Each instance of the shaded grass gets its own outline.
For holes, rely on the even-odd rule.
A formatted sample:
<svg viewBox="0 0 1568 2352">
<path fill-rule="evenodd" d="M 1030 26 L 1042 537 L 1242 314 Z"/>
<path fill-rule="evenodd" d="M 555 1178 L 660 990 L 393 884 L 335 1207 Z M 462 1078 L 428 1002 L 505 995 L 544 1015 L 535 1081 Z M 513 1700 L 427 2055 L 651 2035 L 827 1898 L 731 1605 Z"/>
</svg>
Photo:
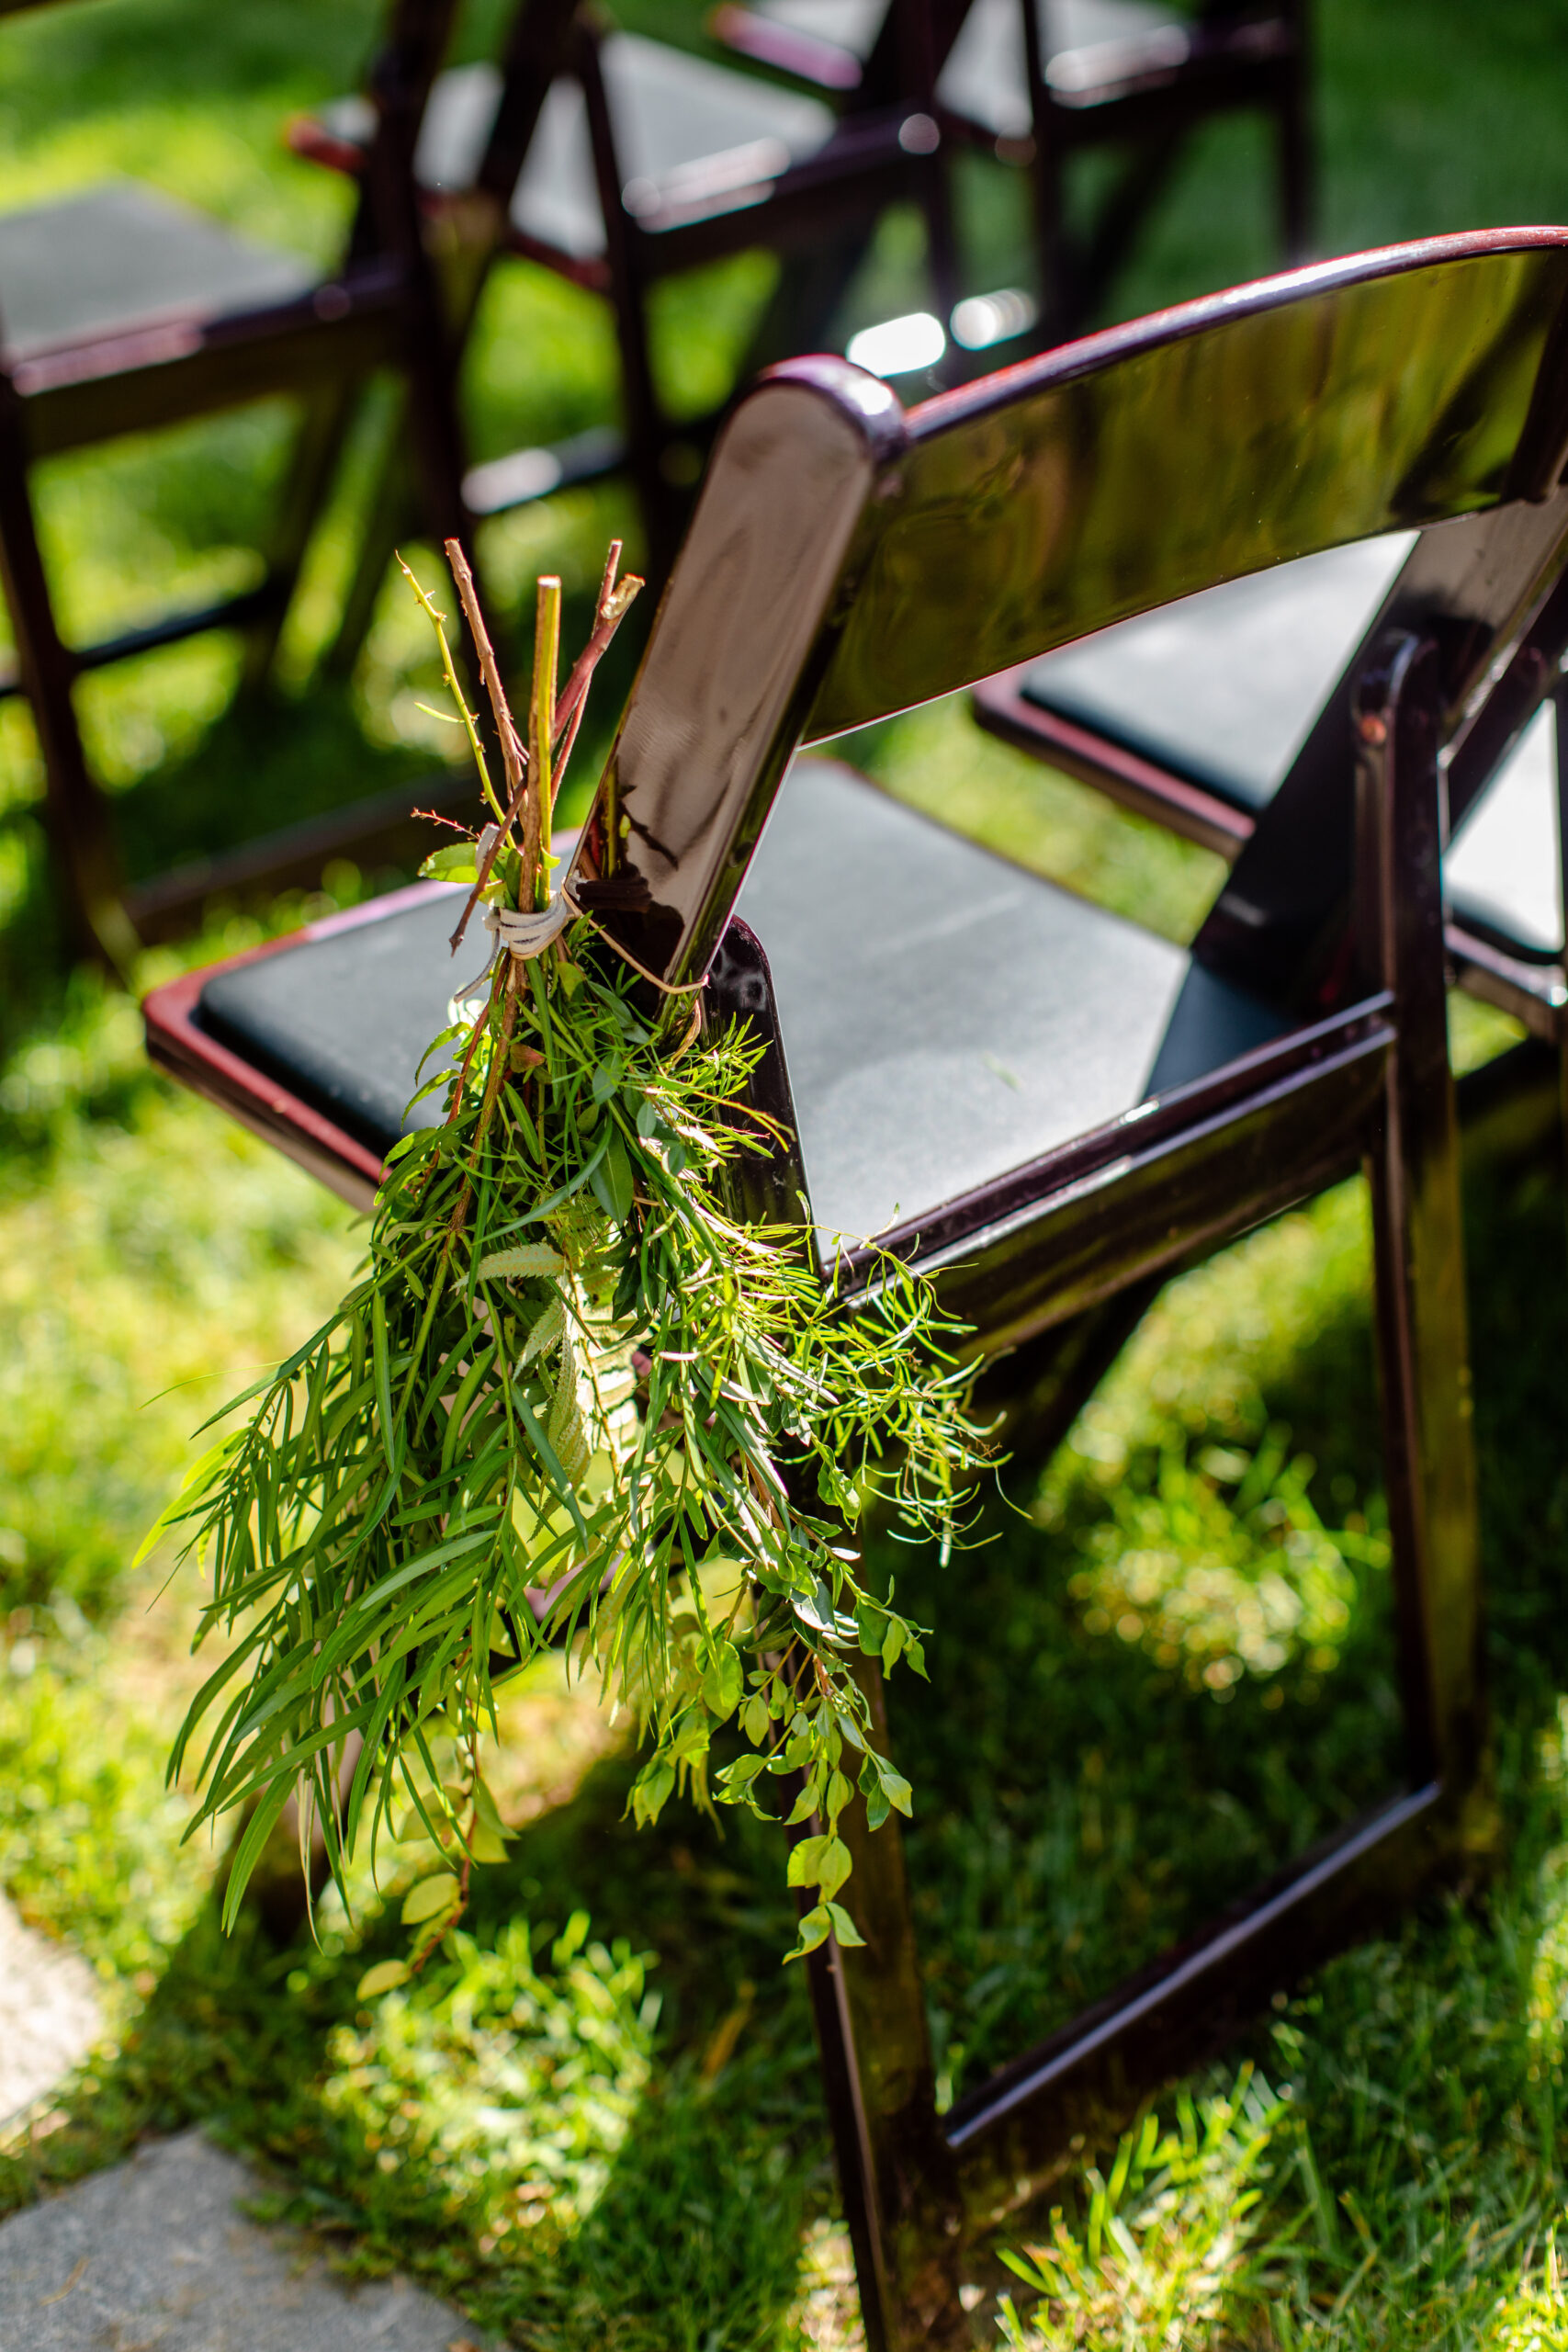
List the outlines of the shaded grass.
<svg viewBox="0 0 1568 2352">
<path fill-rule="evenodd" d="M 127 1788 L 156 1769 L 151 1724 L 114 1769 L 82 1716 L 40 1669 L 23 1746 L 51 1828 L 34 1853 L 24 1829 L 0 1848 L 24 1915 L 46 1926 L 64 1919 L 118 1986 L 119 2031 L 33 2135 L 0 2149 L 0 2201 L 8 2205 L 198 2117 L 272 2165 L 280 2185 L 267 2210 L 329 2235 L 355 2271 L 411 2268 L 522 2343 L 542 2347 L 793 2345 L 802 2232 L 830 2194 L 803 1981 L 776 1965 L 790 1926 L 771 1840 L 750 1831 L 721 1847 L 710 1825 L 682 1823 L 670 1838 L 639 1837 L 623 1819 L 632 1768 L 620 1757 L 591 1769 L 576 1793 L 522 1831 L 509 1864 L 482 1874 L 468 1943 L 414 1996 L 428 2023 L 411 2036 L 405 2003 L 361 2007 L 355 1989 L 367 1962 L 400 1945 L 395 1905 L 355 1933 L 329 1901 L 319 1949 L 276 1954 L 247 1920 L 227 1939 L 201 1890 L 207 1870 L 177 1854 L 179 1799 L 153 1815 L 141 1793 L 135 1844 L 124 1823 Z M 532 2029 L 513 2000 L 528 1984 L 514 1957 L 521 1935 L 558 2011 L 550 2048 L 531 2100 L 515 2084 Z M 641 2005 L 637 1954 L 651 1952 L 657 2004 Z M 0 1681 L 0 1761 L 17 1704 Z M 493 2165 L 475 2173 L 474 2150 L 486 2135 L 499 2143 Z M 652 2079 L 647 2049 L 659 2003 L 664 2014 Z M 51 1776 L 49 1753 L 86 1750 Z M 567 2154 L 529 2146 L 554 2130 Z M 488 1974 L 489 2011 L 470 1988 Z"/>
<path fill-rule="evenodd" d="M 900 1600 L 942 1634 L 930 1646 L 931 1691 L 895 1677 L 888 1696 L 896 1748 L 918 1787 L 942 1791 L 941 1804 L 921 1807 L 908 1842 L 918 1907 L 937 1933 L 940 1959 L 928 1978 L 953 2096 L 1030 2040 L 1055 2026 L 1305 1845 L 1397 1786 L 1401 1768 L 1384 1546 L 1324 1530 L 1377 1519 L 1375 1407 L 1365 1307 L 1369 1251 L 1359 1185 L 1279 1224 L 1169 1286 L 1043 1480 L 1027 1520 L 999 1514 L 989 1543 L 945 1576 L 922 1556 L 899 1577 Z M 1273 1626 L 1255 1626 L 1259 1592 L 1279 1603 Z M 1314 1593 L 1330 1562 L 1329 1594 Z"/>
</svg>

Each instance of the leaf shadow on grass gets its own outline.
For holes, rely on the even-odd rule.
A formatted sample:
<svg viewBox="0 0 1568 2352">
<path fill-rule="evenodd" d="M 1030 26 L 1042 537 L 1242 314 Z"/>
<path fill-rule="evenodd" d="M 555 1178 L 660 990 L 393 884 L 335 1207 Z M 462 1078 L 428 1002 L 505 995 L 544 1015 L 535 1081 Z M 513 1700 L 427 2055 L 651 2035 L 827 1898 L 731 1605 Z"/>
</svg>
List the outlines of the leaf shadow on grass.
<svg viewBox="0 0 1568 2352">
<path fill-rule="evenodd" d="M 773 1837 L 754 1825 L 670 1816 L 655 1832 L 637 1832 L 623 1817 L 632 1769 L 617 1757 L 592 1768 L 572 1800 L 527 1825 L 506 1863 L 480 1872 L 468 1928 L 485 1951 L 521 1916 L 542 1954 L 574 1911 L 589 1912 L 594 1937 L 657 1955 L 649 1983 L 663 2003 L 651 2075 L 594 2207 L 574 2230 L 514 2233 L 493 2259 L 439 2165 L 413 2177 L 386 2175 L 355 2115 L 322 2097 L 339 2030 L 367 2022 L 355 1991 L 367 1964 L 407 1947 L 393 1904 L 353 1951 L 337 1936 L 276 1954 L 248 1919 L 226 1940 L 209 1902 L 174 1954 L 124 2047 L 64 2109 L 69 2120 L 22 2157 L 0 2161 L 0 2202 L 16 2202 L 127 2153 L 139 2136 L 200 2121 L 276 2169 L 281 2186 L 262 2217 L 293 2221 L 326 2237 L 352 2273 L 411 2269 L 439 2291 L 460 2297 L 475 2320 L 546 2352 L 613 2345 L 628 2352 L 759 2352 L 794 2340 L 786 2316 L 800 2294 L 803 2232 L 834 2193 L 803 1977 L 780 1966 L 793 1920 Z"/>
</svg>

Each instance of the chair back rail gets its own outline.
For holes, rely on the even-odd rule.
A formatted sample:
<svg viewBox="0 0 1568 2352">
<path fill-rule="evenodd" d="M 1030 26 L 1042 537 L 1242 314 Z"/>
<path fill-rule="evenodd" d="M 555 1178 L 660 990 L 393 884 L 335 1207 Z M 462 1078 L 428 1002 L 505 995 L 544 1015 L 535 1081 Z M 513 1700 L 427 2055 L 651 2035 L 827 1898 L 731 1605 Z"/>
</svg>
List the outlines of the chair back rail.
<svg viewBox="0 0 1568 2352">
<path fill-rule="evenodd" d="M 832 359 L 786 363 L 739 405 L 720 444 L 625 717 L 575 870 L 617 937 L 668 980 L 705 970 L 791 754 L 1219 581 L 1396 527 L 1423 532 L 1375 627 L 1430 628 L 1438 644 L 1448 737 L 1462 734 L 1475 700 L 1543 605 L 1562 568 L 1568 495 L 1555 487 L 1558 358 L 1568 286 L 1568 231 L 1528 230 L 1438 238 L 1291 273 L 1109 331 L 904 413 L 887 387 Z M 1348 741 L 1330 707 L 1240 859 L 1199 947 L 1223 961 L 1216 939 L 1315 935 L 1348 889 L 1351 824 L 1325 820 L 1312 783 Z M 722 696 L 696 691 L 716 673 L 728 681 Z"/>
</svg>

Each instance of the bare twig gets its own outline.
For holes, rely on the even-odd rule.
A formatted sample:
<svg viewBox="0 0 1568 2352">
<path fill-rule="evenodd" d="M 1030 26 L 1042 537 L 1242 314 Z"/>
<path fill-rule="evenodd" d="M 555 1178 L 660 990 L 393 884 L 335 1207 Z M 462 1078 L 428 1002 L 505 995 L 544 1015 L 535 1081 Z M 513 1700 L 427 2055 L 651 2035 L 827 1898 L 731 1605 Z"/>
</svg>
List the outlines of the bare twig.
<svg viewBox="0 0 1568 2352">
<path fill-rule="evenodd" d="M 481 675 L 491 704 L 502 754 L 508 800 L 514 798 L 524 780 L 527 761 L 511 710 L 478 597 L 470 566 L 459 541 L 451 537 L 445 542 L 446 551 L 479 655 Z"/>
<path fill-rule="evenodd" d="M 538 909 L 547 902 L 550 838 L 553 798 L 551 781 L 555 706 L 561 606 L 561 582 L 558 576 L 549 575 L 537 579 L 533 678 L 529 701 L 529 766 L 535 786 L 525 808 L 519 905 Z"/>
<path fill-rule="evenodd" d="M 468 708 L 459 684 L 445 628 L 445 616 L 440 612 L 400 554 L 396 560 L 421 605 L 435 628 L 446 684 L 461 716 L 485 797 L 499 819 L 502 809 L 491 785 L 474 715 Z"/>
<path fill-rule="evenodd" d="M 597 606 L 594 627 L 588 642 L 578 658 L 555 710 L 555 731 L 558 741 L 564 727 L 570 729 L 558 757 L 556 780 L 557 792 L 574 747 L 592 676 L 627 610 L 644 583 L 640 576 L 629 574 L 617 585 L 616 577 L 623 543 L 618 538 L 610 544 Z"/>
<path fill-rule="evenodd" d="M 522 847 L 525 903 L 534 895 L 527 887 L 530 875 L 537 871 L 537 841 L 547 838 L 548 814 L 530 794 L 531 755 L 522 745 L 504 692 L 468 562 L 458 541 L 446 541 L 446 552 L 479 655 L 481 672 L 495 711 L 503 755 L 509 798 L 503 810 L 491 791 L 472 719 L 462 701 L 444 636 L 441 640 L 449 684 L 464 715 L 486 792 L 498 819 L 497 831 L 479 864 L 474 883 L 450 942 L 453 954 L 460 945 L 499 852 L 513 824 L 526 812 Z M 610 544 L 592 630 L 554 707 L 546 779 L 550 813 L 574 747 L 592 675 L 644 582 L 637 574 L 616 580 L 623 543 L 618 538 Z M 411 572 L 408 576 L 424 607 L 440 628 L 440 617 Z"/>
<path fill-rule="evenodd" d="M 457 539 L 448 538 L 445 549 L 479 658 L 481 674 L 489 695 L 502 748 L 508 804 L 503 811 L 491 796 L 499 821 L 496 833 L 479 866 L 476 882 L 450 940 L 451 952 L 456 955 L 499 852 L 524 802 L 527 788 L 528 761 L 511 712 L 467 556 Z"/>
</svg>

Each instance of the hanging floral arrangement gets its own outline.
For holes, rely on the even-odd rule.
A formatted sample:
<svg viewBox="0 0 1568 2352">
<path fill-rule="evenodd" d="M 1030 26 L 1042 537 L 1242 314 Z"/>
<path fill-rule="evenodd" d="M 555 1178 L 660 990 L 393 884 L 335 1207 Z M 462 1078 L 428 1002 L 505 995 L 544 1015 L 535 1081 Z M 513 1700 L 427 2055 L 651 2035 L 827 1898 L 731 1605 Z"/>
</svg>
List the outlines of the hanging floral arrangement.
<svg viewBox="0 0 1568 2352">
<path fill-rule="evenodd" d="M 453 947 L 481 910 L 496 955 L 427 1057 L 446 1115 L 401 1138 L 386 1163 L 361 1273 L 334 1313 L 276 1372 L 214 1418 L 244 1414 L 197 1463 L 155 1529 L 209 1564 L 213 1585 L 197 1635 L 230 1639 L 177 1736 L 170 1771 L 194 1762 L 204 1792 L 197 1821 L 245 1814 L 226 1888 L 226 1925 L 288 1798 L 299 1797 L 302 1840 L 317 1824 L 340 1887 L 351 1856 L 386 1835 L 425 1842 L 425 1871 L 404 1903 L 412 1954 L 371 1972 L 378 1990 L 416 1968 L 463 1914 L 473 1863 L 502 1858 L 503 1828 L 479 1768 L 498 1685 L 552 1644 L 630 1713 L 646 1750 L 629 1800 L 638 1823 L 652 1822 L 676 1790 L 776 1815 L 778 1777 L 796 1825 L 788 1878 L 805 1891 L 796 1956 L 826 1939 L 861 1940 L 841 1895 L 852 1864 L 840 1821 L 858 1789 L 874 1829 L 912 1797 L 875 1740 L 855 1653 L 922 1670 L 921 1633 L 865 1581 L 856 1533 L 875 1504 L 948 1547 L 982 1455 L 953 1326 L 924 1283 L 891 1256 L 848 1308 L 798 1228 L 749 1226 L 726 1207 L 728 1170 L 774 1140 L 747 1093 L 761 1048 L 739 1027 L 705 1024 L 701 990 L 671 991 L 632 965 L 553 880 L 552 814 L 594 670 L 638 587 L 612 548 L 590 642 L 557 695 L 560 582 L 540 580 L 526 740 L 513 719 L 467 565 L 455 541 L 447 550 L 479 656 L 504 768 L 498 790 L 455 671 L 442 616 L 422 589 L 491 821 L 433 856 L 424 872 L 468 886 Z M 733 1721 L 740 1751 L 709 1780 L 710 1744 Z"/>
</svg>

